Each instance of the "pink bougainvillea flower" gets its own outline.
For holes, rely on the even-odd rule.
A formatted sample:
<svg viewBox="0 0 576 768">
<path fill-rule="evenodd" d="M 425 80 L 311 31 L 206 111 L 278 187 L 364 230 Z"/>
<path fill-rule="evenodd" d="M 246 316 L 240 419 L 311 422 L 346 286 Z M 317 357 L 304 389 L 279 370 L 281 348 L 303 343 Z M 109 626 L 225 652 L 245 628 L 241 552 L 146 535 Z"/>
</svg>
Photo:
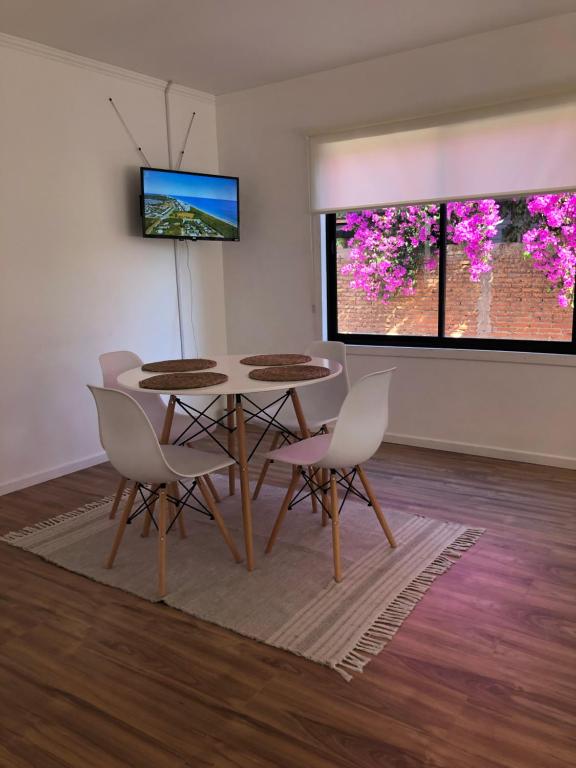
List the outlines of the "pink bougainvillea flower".
<svg viewBox="0 0 576 768">
<path fill-rule="evenodd" d="M 559 193 L 561 194 L 536 195 L 527 199 L 527 207 L 534 220 L 535 225 L 524 233 L 522 240 L 527 255 L 531 257 L 534 268 L 542 272 L 557 291 L 558 305 L 565 308 L 574 306 L 574 289 L 576 266 L 576 194 Z"/>
<path fill-rule="evenodd" d="M 344 231 L 350 232 L 350 259 L 341 269 L 341 273 L 351 278 L 350 287 L 362 292 L 367 300 L 386 303 L 396 295 L 413 295 L 421 269 L 432 271 L 438 267 L 439 205 L 428 205 L 347 212 Z M 556 290 L 560 307 L 573 306 L 576 266 L 576 194 L 531 195 L 525 202 L 535 225 L 523 234 L 522 243 L 535 269 L 543 273 Z M 494 245 L 501 222 L 500 207 L 496 199 L 485 199 L 447 203 L 447 242 L 461 246 L 468 261 L 470 280 L 476 281 L 492 270 Z"/>
<path fill-rule="evenodd" d="M 414 293 L 417 275 L 428 243 L 430 247 L 426 264 L 427 269 L 434 269 L 437 263 L 438 213 L 440 208 L 436 205 L 429 205 L 347 213 L 344 231 L 353 233 L 349 241 L 350 259 L 341 269 L 342 274 L 351 276 L 350 286 L 364 293 L 366 300 L 386 303 L 395 295 L 410 295 Z"/>
<path fill-rule="evenodd" d="M 447 217 L 448 221 L 447 230 L 448 241 L 462 246 L 465 254 L 469 261 L 469 272 L 471 280 L 477 282 L 483 274 L 492 270 L 492 254 L 494 245 L 493 241 L 497 234 L 497 228 L 501 221 L 499 207 L 496 201 L 492 199 L 485 199 L 447 203 Z"/>
</svg>

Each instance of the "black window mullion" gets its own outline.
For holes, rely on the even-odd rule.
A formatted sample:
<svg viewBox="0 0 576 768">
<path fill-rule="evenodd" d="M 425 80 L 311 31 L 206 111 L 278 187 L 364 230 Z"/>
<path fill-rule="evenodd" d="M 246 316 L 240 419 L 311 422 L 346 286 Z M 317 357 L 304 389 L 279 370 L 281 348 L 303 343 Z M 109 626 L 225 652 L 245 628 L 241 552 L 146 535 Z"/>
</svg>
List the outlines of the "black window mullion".
<svg viewBox="0 0 576 768">
<path fill-rule="evenodd" d="M 445 311 L 446 289 L 446 262 L 447 240 L 447 207 L 445 202 L 440 205 L 439 218 L 439 273 L 438 296 L 438 338 L 444 338 L 445 334 Z"/>
<path fill-rule="evenodd" d="M 337 273 L 338 269 L 337 262 L 336 233 L 336 213 L 327 213 L 325 217 L 326 276 L 327 302 L 327 327 L 328 339 L 333 340 L 338 339 L 338 318 L 337 295 Z"/>
<path fill-rule="evenodd" d="M 572 335 L 572 342 L 573 346 L 576 341 L 576 301 L 574 301 L 573 314 Z"/>
</svg>

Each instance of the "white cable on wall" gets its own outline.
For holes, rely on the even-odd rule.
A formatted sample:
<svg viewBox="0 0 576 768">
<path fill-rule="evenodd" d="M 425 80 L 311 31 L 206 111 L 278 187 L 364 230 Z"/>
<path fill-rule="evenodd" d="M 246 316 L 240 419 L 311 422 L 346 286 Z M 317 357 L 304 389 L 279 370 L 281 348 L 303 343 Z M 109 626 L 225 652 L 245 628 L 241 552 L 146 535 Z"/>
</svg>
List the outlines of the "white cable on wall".
<svg viewBox="0 0 576 768">
<path fill-rule="evenodd" d="M 180 346 L 180 354 L 181 358 L 185 358 L 185 345 L 183 333 L 181 291 L 180 278 L 178 264 L 178 249 L 177 240 L 173 239 L 174 264 L 176 283 L 179 332 Z M 172 81 L 168 81 L 164 90 L 165 110 L 166 133 L 169 169 L 173 170 L 172 151 L 171 128 L 170 109 L 169 92 L 172 85 Z"/>
<path fill-rule="evenodd" d="M 176 283 L 177 302 L 178 320 L 179 330 L 180 350 L 181 358 L 184 359 L 185 355 L 185 344 L 183 331 L 182 314 L 182 308 L 181 289 L 178 259 L 178 242 L 175 238 L 173 241 L 174 257 L 174 263 Z"/>
<path fill-rule="evenodd" d="M 193 284 L 190 263 L 190 258 L 189 241 L 186 239 L 187 259 L 186 261 L 189 278 L 190 304 L 190 319 L 192 328 L 194 343 L 195 355 L 200 357 L 200 352 L 197 340 L 194 316 L 193 286 Z"/>
</svg>

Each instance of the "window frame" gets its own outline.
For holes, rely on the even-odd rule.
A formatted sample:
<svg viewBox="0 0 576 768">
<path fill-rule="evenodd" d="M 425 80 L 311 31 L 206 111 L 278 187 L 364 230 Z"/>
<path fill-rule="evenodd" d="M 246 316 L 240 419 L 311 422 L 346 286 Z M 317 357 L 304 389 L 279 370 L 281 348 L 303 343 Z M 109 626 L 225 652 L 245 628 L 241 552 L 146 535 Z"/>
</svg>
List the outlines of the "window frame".
<svg viewBox="0 0 576 768">
<path fill-rule="evenodd" d="M 326 275 L 326 327 L 328 340 L 340 341 L 352 346 L 408 347 L 438 349 L 453 349 L 482 350 L 572 355 L 576 355 L 576 305 L 573 311 L 571 341 L 559 341 L 449 337 L 445 336 L 445 328 L 447 225 L 447 202 L 439 203 L 440 211 L 438 310 L 438 332 L 436 336 L 398 335 L 351 333 L 339 333 L 338 328 L 337 283 L 337 256 L 336 213 L 325 213 L 325 252 L 324 256 Z"/>
</svg>

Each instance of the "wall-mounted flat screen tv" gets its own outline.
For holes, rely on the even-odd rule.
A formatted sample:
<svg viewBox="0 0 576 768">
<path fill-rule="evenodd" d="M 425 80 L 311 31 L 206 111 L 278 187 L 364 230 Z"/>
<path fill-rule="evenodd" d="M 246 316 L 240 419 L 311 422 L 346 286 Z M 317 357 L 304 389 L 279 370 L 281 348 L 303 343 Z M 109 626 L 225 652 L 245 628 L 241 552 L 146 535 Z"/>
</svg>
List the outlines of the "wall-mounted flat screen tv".
<svg viewBox="0 0 576 768">
<path fill-rule="evenodd" d="M 239 241 L 239 180 L 235 177 L 147 168 L 141 168 L 141 189 L 143 232 L 145 237 L 230 241 Z"/>
</svg>

